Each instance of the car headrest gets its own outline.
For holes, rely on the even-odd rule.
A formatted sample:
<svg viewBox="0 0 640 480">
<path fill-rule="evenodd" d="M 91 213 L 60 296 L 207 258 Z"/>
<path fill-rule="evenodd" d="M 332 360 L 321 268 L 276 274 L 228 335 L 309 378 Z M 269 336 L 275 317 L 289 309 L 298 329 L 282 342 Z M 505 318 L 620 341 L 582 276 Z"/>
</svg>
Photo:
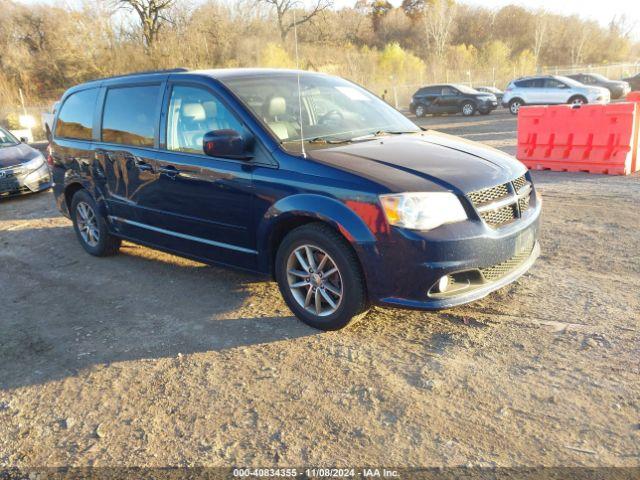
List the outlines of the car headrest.
<svg viewBox="0 0 640 480">
<path fill-rule="evenodd" d="M 192 120 L 197 121 L 201 121 L 205 119 L 206 115 L 204 107 L 199 103 L 185 103 L 181 109 L 181 116 L 188 117 Z"/>
<path fill-rule="evenodd" d="M 206 113 L 206 117 L 209 119 L 215 119 L 217 115 L 217 105 L 215 101 L 211 100 L 212 101 L 206 101 L 202 103 L 202 105 Z"/>
<path fill-rule="evenodd" d="M 265 107 L 265 114 L 269 117 L 274 117 L 286 114 L 286 100 L 282 97 L 273 97 L 269 99 Z"/>
</svg>

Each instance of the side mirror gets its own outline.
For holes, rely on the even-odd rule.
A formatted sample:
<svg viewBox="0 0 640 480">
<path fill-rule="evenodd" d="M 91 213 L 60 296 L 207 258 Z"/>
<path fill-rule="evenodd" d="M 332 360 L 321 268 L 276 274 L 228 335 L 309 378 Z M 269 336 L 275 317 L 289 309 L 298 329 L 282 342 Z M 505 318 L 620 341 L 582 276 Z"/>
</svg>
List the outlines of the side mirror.
<svg viewBox="0 0 640 480">
<path fill-rule="evenodd" d="M 203 138 L 203 150 L 206 155 L 213 157 L 218 157 L 240 159 L 249 159 L 253 156 L 251 152 L 253 142 L 253 138 L 248 134 L 244 135 L 237 131 L 232 129 L 224 129 L 211 131 L 205 134 Z"/>
<path fill-rule="evenodd" d="M 19 140 L 22 143 L 26 143 L 24 144 L 28 143 L 28 138 L 26 137 L 20 137 Z"/>
</svg>

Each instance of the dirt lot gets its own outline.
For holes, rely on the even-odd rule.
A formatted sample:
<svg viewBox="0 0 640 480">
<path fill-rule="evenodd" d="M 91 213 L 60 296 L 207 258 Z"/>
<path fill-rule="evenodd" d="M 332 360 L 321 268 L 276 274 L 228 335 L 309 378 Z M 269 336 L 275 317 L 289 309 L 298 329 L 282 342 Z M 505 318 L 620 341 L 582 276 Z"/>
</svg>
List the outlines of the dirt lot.
<svg viewBox="0 0 640 480">
<path fill-rule="evenodd" d="M 87 256 L 76 241 L 69 221 L 57 215 L 50 192 L 0 203 L 0 466 L 125 465 L 257 465 L 530 466 L 640 466 L 640 334 L 640 178 L 543 172 L 533 175 L 544 198 L 541 259 L 523 279 L 475 304 L 435 314 L 376 309 L 363 321 L 340 332 L 320 333 L 295 320 L 282 301 L 275 285 L 261 278 L 196 263 L 127 243 L 118 257 L 99 259 Z M 516 121 L 504 111 L 487 116 L 424 118 L 421 123 L 514 152 Z"/>
</svg>

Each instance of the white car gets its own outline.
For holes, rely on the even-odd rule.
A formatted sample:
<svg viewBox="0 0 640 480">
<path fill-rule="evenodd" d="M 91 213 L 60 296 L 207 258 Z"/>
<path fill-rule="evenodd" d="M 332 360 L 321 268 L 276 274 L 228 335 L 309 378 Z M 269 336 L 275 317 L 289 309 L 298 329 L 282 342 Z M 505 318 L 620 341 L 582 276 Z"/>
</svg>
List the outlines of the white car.
<svg viewBox="0 0 640 480">
<path fill-rule="evenodd" d="M 610 93 L 608 89 L 602 87 L 588 86 L 567 77 L 555 76 L 536 76 L 520 78 L 511 82 L 505 91 L 502 100 L 502 105 L 509 108 L 512 114 L 516 115 L 521 106 L 526 105 L 573 104 L 578 105 L 590 103 L 598 103 L 605 104 L 610 102 Z"/>
<path fill-rule="evenodd" d="M 41 117 L 42 125 L 46 135 L 48 141 L 51 137 L 51 133 L 53 129 L 53 121 L 60 102 L 57 101 L 53 103 L 49 112 L 42 112 Z"/>
</svg>

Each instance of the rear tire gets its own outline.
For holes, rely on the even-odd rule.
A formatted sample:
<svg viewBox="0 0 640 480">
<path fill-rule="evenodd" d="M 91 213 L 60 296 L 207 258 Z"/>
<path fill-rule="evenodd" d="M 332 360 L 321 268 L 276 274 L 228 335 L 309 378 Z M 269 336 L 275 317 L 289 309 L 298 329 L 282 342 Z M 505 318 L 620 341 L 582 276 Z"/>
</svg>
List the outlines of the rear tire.
<svg viewBox="0 0 640 480">
<path fill-rule="evenodd" d="M 524 103 L 521 99 L 517 98 L 513 98 L 515 99 L 510 100 L 508 106 L 509 104 L 509 110 L 511 114 L 516 115 L 517 115 L 520 108 L 520 107 L 524 105 Z"/>
<path fill-rule="evenodd" d="M 476 110 L 476 106 L 473 102 L 469 101 L 465 101 L 461 106 L 461 112 L 463 116 L 472 116 L 475 114 Z"/>
<path fill-rule="evenodd" d="M 118 253 L 121 245 L 121 239 L 113 236 L 109 233 L 106 219 L 100 213 L 96 203 L 89 193 L 85 190 L 80 190 L 72 196 L 70 212 L 77 238 L 82 246 L 89 254 L 100 257 L 112 256 Z"/>
<path fill-rule="evenodd" d="M 282 241 L 277 252 L 275 262 L 275 276 L 282 295 L 289 308 L 303 322 L 315 328 L 323 330 L 336 330 L 344 327 L 351 322 L 362 318 L 366 315 L 368 307 L 365 284 L 358 259 L 351 247 L 341 235 L 326 225 L 319 223 L 312 223 L 297 228 L 289 233 Z"/>
<path fill-rule="evenodd" d="M 588 103 L 588 101 L 585 97 L 580 95 L 576 95 L 576 96 L 570 98 L 568 102 L 568 104 L 573 105 L 584 105 Z"/>
</svg>

